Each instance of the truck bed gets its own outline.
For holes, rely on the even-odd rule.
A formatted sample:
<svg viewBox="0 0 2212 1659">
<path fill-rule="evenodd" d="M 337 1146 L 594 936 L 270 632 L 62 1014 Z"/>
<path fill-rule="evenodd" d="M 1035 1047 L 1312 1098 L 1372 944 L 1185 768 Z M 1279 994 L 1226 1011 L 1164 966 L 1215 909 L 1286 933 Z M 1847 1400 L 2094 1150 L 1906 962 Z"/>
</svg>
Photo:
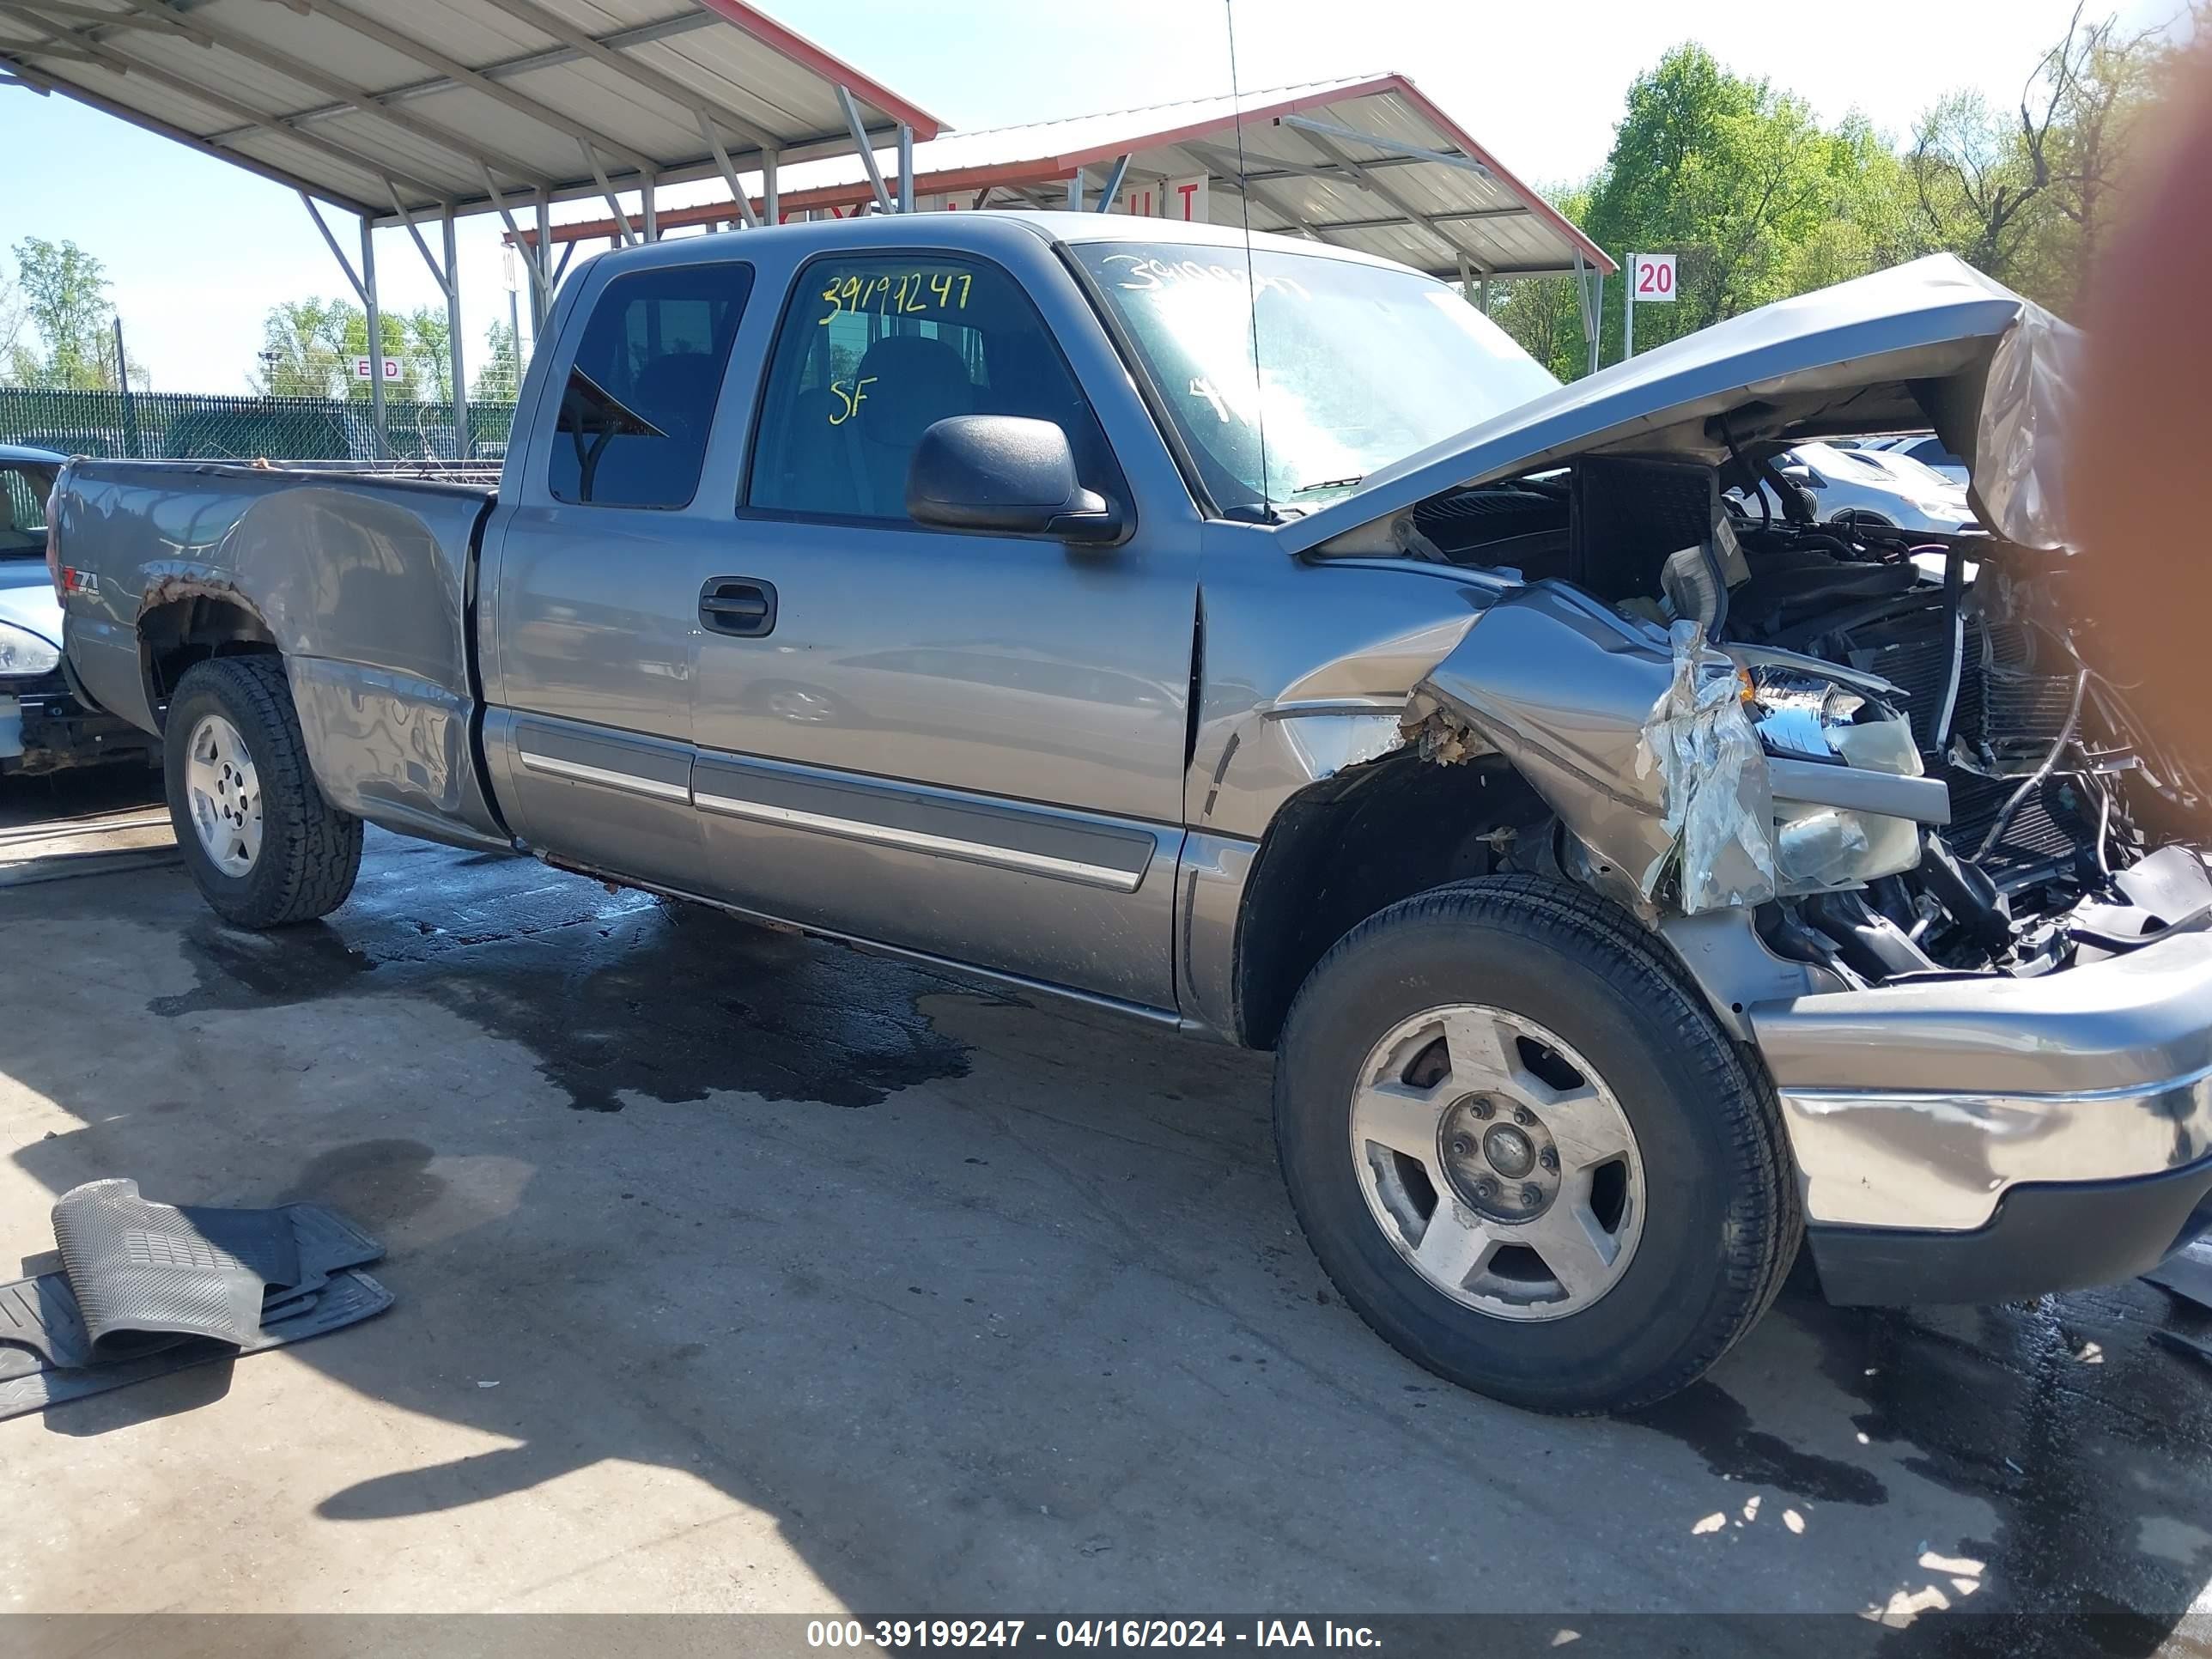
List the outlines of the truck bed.
<svg viewBox="0 0 2212 1659">
<path fill-rule="evenodd" d="M 282 652 L 319 786 L 335 806 L 392 828 L 471 845 L 507 844 L 475 760 L 471 736 L 477 708 L 470 623 L 478 532 L 496 493 L 491 484 L 423 477 L 421 463 L 392 463 L 392 471 L 194 461 L 76 460 L 64 470 L 55 491 L 55 522 L 69 596 L 65 624 L 70 661 L 90 699 L 145 730 L 158 731 L 169 686 L 244 614 L 253 636 Z"/>
</svg>

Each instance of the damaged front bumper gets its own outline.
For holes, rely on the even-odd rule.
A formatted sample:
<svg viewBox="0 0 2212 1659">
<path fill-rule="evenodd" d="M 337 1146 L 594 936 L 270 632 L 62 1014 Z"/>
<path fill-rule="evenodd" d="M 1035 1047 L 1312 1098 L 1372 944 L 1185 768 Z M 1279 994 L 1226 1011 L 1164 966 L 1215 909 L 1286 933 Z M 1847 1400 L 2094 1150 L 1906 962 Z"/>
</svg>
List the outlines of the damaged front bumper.
<svg viewBox="0 0 2212 1659">
<path fill-rule="evenodd" d="M 1766 752 L 1735 697 L 1731 669 L 1681 623 L 1670 645 L 1575 589 L 1538 583 L 1494 604 L 1416 690 L 1406 727 L 1433 761 L 1500 753 L 1519 769 L 1569 832 L 1568 872 L 1629 905 L 1668 941 L 1731 1033 L 1757 1047 L 1774 1081 L 1803 1191 L 1812 1245 L 1830 1299 L 1851 1303 L 1987 1302 L 2118 1281 L 2147 1270 L 2212 1223 L 2212 938 L 2199 921 L 2125 952 L 2035 975 L 1932 970 L 1871 986 L 1773 956 L 1750 927 L 1752 907 L 1820 889 L 1790 866 L 1788 835 L 1814 812 L 1904 828 L 1915 860 L 1922 827 L 1949 820 L 1949 793 L 1939 780 L 1853 763 L 1823 763 Z"/>
<path fill-rule="evenodd" d="M 1990 1302 L 2118 1281 L 2146 1271 L 2212 1224 L 2212 931 L 2170 936 L 2125 955 L 2033 978 L 1976 976 L 1810 995 L 1750 1006 L 1747 1014 L 1778 1091 L 1805 1195 L 1810 1241 L 1829 1299 L 1846 1303 Z"/>
</svg>

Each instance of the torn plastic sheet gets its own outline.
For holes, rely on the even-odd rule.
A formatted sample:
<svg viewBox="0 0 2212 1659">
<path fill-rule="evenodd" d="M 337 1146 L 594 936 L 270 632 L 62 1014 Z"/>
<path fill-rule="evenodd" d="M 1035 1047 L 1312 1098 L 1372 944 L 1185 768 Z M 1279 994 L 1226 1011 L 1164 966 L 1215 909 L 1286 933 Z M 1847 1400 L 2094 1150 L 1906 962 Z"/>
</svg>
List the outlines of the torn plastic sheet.
<svg viewBox="0 0 2212 1659">
<path fill-rule="evenodd" d="M 2083 337 L 2080 331 L 2031 301 L 2021 300 L 2019 318 L 1994 349 L 1976 424 L 1972 481 L 1990 527 L 2009 540 L 2031 548 L 2057 548 L 2067 544 L 2058 481 L 2066 447 L 2063 422 L 2078 380 Z"/>
<path fill-rule="evenodd" d="M 1744 710 L 1732 665 L 1707 654 L 1703 623 L 1683 620 L 1668 630 L 1674 660 L 1672 678 L 1646 720 L 1637 765 L 1639 778 L 1656 769 L 1663 783 L 1663 823 L 1674 842 L 1680 908 L 1686 914 L 1762 903 L 1778 893 L 1771 787 L 1759 738 Z M 1650 897 L 1654 886 L 1648 878 L 1644 895 Z"/>
</svg>

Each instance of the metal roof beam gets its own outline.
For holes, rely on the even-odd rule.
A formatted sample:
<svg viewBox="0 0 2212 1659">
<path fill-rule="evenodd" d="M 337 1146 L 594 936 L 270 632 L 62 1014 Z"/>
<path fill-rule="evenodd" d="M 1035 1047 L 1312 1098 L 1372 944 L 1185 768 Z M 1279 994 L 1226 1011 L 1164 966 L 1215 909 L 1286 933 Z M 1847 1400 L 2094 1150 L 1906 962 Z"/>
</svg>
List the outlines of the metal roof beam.
<svg viewBox="0 0 2212 1659">
<path fill-rule="evenodd" d="M 701 134 L 709 146 L 742 222 L 749 228 L 758 228 L 760 222 L 751 208 L 748 194 L 743 188 L 729 156 L 709 118 L 702 112 L 696 116 Z"/>
<path fill-rule="evenodd" d="M 418 250 L 435 283 L 450 300 L 456 292 L 453 273 L 441 269 L 417 226 L 415 216 L 402 202 L 398 191 L 386 181 L 388 192 L 393 206 Z"/>
<path fill-rule="evenodd" d="M 113 12 L 59 0 L 23 0 L 26 8 L 66 22 L 100 27 L 181 32 L 181 26 L 173 19 L 144 18 L 128 13 Z"/>
<path fill-rule="evenodd" d="M 754 148 L 770 148 L 777 141 L 714 101 L 650 65 L 627 56 L 531 0 L 487 0 L 498 9 L 575 49 L 586 58 L 635 84 L 641 85 L 696 114 L 707 114 L 744 137 Z"/>
<path fill-rule="evenodd" d="M 1129 168 L 1131 156 L 1126 151 L 1115 159 L 1111 171 L 1100 193 L 1096 211 L 1103 213 L 1110 211 L 1117 199 Z"/>
<path fill-rule="evenodd" d="M 533 318 L 542 315 L 543 307 L 550 296 L 546 250 L 542 240 L 526 242 L 514 215 L 488 171 L 480 165 L 479 171 L 488 198 L 507 226 L 511 246 L 522 256 L 533 286 Z M 542 216 L 544 198 L 541 191 L 539 200 Z"/>
<path fill-rule="evenodd" d="M 600 37 L 604 43 L 618 51 L 719 25 L 720 19 L 702 10 L 627 28 Z M 582 60 L 586 54 L 574 47 L 565 45 L 533 52 L 481 67 L 470 72 L 488 80 L 502 81 L 540 70 L 562 66 Z M 442 76 L 394 88 L 385 96 L 398 100 L 408 100 L 447 90 L 459 83 L 448 75 Z M 298 0 L 310 9 L 331 9 L 313 0 Z"/>
<path fill-rule="evenodd" d="M 391 168 L 386 161 L 288 125 L 283 117 L 264 112 L 120 51 L 112 43 L 98 41 L 82 30 L 62 31 L 69 41 L 90 52 L 100 66 L 117 73 L 137 75 L 201 105 L 283 139 L 313 149 L 348 167 L 379 179 L 389 174 L 435 198 L 443 193 L 440 187 L 414 175 Z M 0 0 L 0 11 L 36 23 L 40 21 L 15 0 Z"/>
<path fill-rule="evenodd" d="M 649 158 L 531 96 L 501 84 L 499 76 L 540 66 L 553 59 L 554 52 L 582 56 L 566 46 L 477 70 L 340 0 L 297 0 L 300 4 L 357 34 L 438 71 L 442 78 L 395 89 L 388 96 L 398 101 L 452 88 L 466 88 L 495 100 L 508 108 L 580 142 L 587 142 L 633 168 L 642 171 L 651 166 Z M 338 111 L 319 108 L 293 118 L 301 121 L 322 121 Z"/>
<path fill-rule="evenodd" d="M 249 36 L 200 15 L 179 16 L 163 0 L 124 0 L 140 14 L 175 22 L 188 38 L 234 53 L 343 101 L 355 110 L 382 121 L 425 142 L 491 162 L 517 179 L 534 181 L 537 174 L 528 163 L 497 152 L 486 151 L 471 140 L 446 126 L 405 112 L 384 107 L 372 92 L 354 86 L 289 53 L 266 46 Z M 282 118 L 295 122 L 303 118 L 295 115 Z"/>
<path fill-rule="evenodd" d="M 1177 147 L 1249 203 L 1256 203 L 1288 221 L 1310 240 L 1324 242 L 1333 241 L 1318 225 L 1309 220 L 1296 205 L 1281 197 L 1273 187 L 1240 173 L 1234 156 L 1204 144 L 1186 142 Z"/>
<path fill-rule="evenodd" d="M 88 50 L 52 40 L 37 42 L 0 40 L 0 57 L 28 56 L 44 56 L 66 61 L 98 64 L 101 61 Z"/>
<path fill-rule="evenodd" d="M 1333 242 L 1322 226 L 1309 219 L 1297 205 L 1285 198 L 1267 182 L 1239 171 L 1235 155 L 1205 144 L 1187 141 L 1177 147 L 1249 201 L 1258 203 L 1285 219 L 1312 240 Z"/>
<path fill-rule="evenodd" d="M 1354 182 L 1346 168 L 1331 163 L 1302 161 L 1273 155 L 1247 152 L 1247 175 L 1257 183 L 1291 177 L 1310 177 L 1328 181 Z M 1359 163 L 1360 167 L 1369 170 L 1421 165 L 1419 158 L 1406 156 L 1389 156 Z"/>
<path fill-rule="evenodd" d="M 887 213 L 894 210 L 893 204 L 875 158 L 857 103 L 848 88 L 840 83 L 836 88 L 836 95 L 847 121 L 855 150 L 862 162 L 878 210 Z"/>
<path fill-rule="evenodd" d="M 625 246 L 636 246 L 637 236 L 592 146 L 586 142 L 580 144 L 583 157 L 605 199 L 620 227 L 622 239 Z M 646 187 L 648 191 L 653 188 L 649 177 Z"/>
<path fill-rule="evenodd" d="M 1455 252 L 1465 254 L 1480 272 L 1490 274 L 1495 266 L 1472 241 L 1453 227 L 1443 224 L 1413 204 L 1388 182 L 1375 178 L 1340 149 L 1328 134 L 1316 131 L 1300 117 L 1301 125 L 1293 128 L 1303 140 L 1328 159 L 1344 167 L 1371 192 L 1390 204 Z M 1352 137 L 1381 147 L 1384 141 Z M 1285 124 L 1294 118 L 1284 117 Z"/>
<path fill-rule="evenodd" d="M 1463 155 L 1425 149 L 1313 118 L 1293 113 L 1275 118 L 1279 125 L 1288 126 L 1305 136 L 1339 139 L 1360 143 L 1413 161 L 1434 163 L 1468 171 L 1488 181 L 1495 176 L 1489 166 Z"/>
<path fill-rule="evenodd" d="M 361 276 L 339 246 L 311 197 L 303 188 L 298 191 L 299 198 L 344 274 L 365 305 L 368 300 L 368 289 Z"/>
<path fill-rule="evenodd" d="M 1438 223 L 1459 223 L 1529 216 L 1534 210 L 1522 204 L 1509 207 L 1474 210 L 1449 210 L 1430 213 L 1427 217 Z M 1408 221 L 1401 214 L 1391 216 L 1326 222 L 1329 228 L 1341 230 L 1362 230 L 1384 228 L 1407 224 Z"/>
</svg>

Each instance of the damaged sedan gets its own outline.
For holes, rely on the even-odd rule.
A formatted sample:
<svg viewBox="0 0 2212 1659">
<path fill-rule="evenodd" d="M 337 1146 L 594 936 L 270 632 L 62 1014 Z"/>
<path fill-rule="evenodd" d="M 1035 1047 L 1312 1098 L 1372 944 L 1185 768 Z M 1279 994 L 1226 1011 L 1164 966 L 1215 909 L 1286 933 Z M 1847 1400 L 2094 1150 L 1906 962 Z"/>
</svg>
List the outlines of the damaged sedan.
<svg viewBox="0 0 2212 1659">
<path fill-rule="evenodd" d="M 778 228 L 611 253 L 568 283 L 532 366 L 498 490 L 191 464 L 75 462 L 62 475 L 50 548 L 76 677 L 102 707 L 164 738 L 185 867 L 232 922 L 273 927 L 328 913 L 350 890 L 363 823 L 548 862 L 1276 1053 L 1276 1136 L 1292 1201 L 1323 1267 L 1377 1333 L 1438 1375 L 1519 1405 L 1564 1412 L 1635 1408 L 1692 1382 L 1761 1316 L 1807 1239 L 1825 1292 L 1843 1303 L 2003 1300 L 2140 1273 L 2212 1219 L 2212 901 L 2197 776 L 2130 708 L 2125 652 L 2078 589 L 2051 484 L 2075 337 L 2061 323 L 1952 259 L 1929 260 L 1762 309 L 1564 387 L 1446 286 L 1344 249 L 1107 216 L 973 214 Z M 1949 533 L 1824 518 L 1777 459 L 1826 437 L 1932 429 L 1972 467 L 1972 524 Z"/>
</svg>

